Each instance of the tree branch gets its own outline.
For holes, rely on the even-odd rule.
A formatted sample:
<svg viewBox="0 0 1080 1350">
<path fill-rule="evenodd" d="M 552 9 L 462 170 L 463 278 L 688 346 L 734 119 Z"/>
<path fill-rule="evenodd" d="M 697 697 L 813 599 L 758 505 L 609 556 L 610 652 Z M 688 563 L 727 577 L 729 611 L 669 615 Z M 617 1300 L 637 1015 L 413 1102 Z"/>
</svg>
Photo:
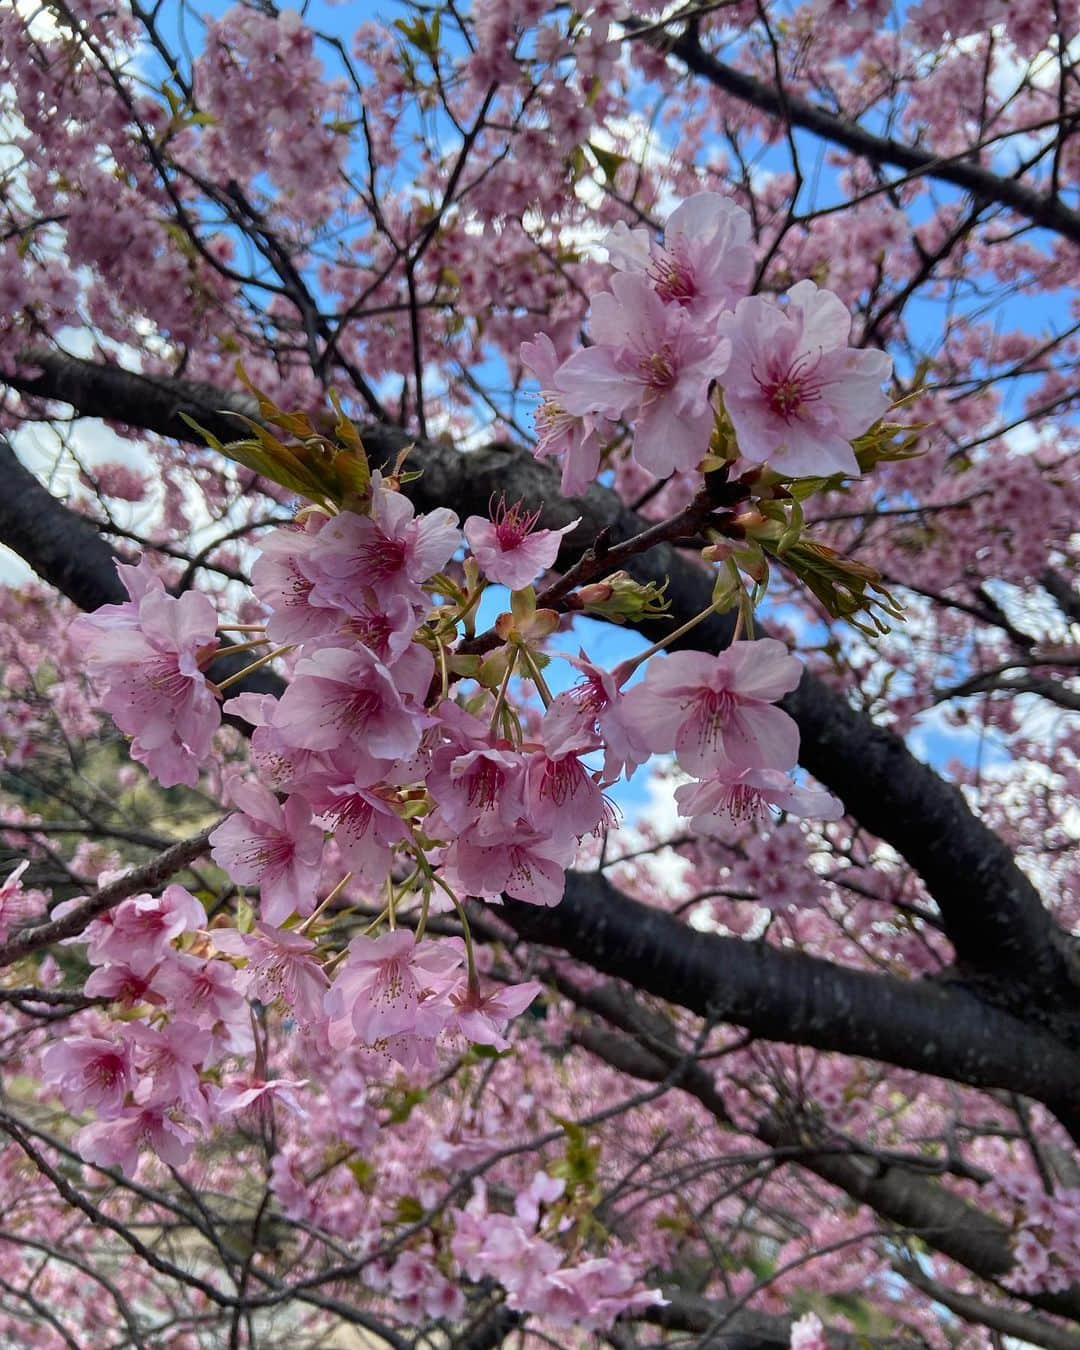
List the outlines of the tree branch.
<svg viewBox="0 0 1080 1350">
<path fill-rule="evenodd" d="M 962 156 L 939 156 L 914 146 L 870 132 L 858 124 L 775 87 L 718 60 L 701 46 L 696 30 L 689 26 L 678 37 L 635 19 L 623 19 L 630 38 L 638 37 L 663 52 L 676 56 L 689 70 L 723 91 L 761 111 L 815 134 L 875 164 L 888 164 L 960 188 L 980 201 L 997 203 L 1076 244 L 1080 244 L 1080 214 L 1053 195 L 1043 195 L 1014 178 L 1000 176 Z"/>
</svg>

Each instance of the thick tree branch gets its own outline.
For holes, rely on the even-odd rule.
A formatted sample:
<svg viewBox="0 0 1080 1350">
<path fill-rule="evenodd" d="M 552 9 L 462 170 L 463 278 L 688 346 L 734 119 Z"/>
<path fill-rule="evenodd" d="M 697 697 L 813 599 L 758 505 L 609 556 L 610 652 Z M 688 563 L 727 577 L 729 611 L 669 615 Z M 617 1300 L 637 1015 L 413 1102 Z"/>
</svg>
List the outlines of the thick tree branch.
<svg viewBox="0 0 1080 1350">
<path fill-rule="evenodd" d="M 571 873 L 562 902 L 551 910 L 509 901 L 499 911 L 521 938 L 560 948 L 593 968 L 706 1018 L 743 1027 L 763 1038 L 868 1058 L 983 1088 L 1008 1088 L 1046 1103 L 1075 1135 L 1080 1135 L 1080 1056 L 1065 1050 L 1055 1037 L 1004 1011 L 993 1008 L 959 984 L 907 980 L 850 969 L 802 953 L 774 948 L 764 943 L 697 932 L 666 913 L 624 896 L 599 873 Z"/>
</svg>

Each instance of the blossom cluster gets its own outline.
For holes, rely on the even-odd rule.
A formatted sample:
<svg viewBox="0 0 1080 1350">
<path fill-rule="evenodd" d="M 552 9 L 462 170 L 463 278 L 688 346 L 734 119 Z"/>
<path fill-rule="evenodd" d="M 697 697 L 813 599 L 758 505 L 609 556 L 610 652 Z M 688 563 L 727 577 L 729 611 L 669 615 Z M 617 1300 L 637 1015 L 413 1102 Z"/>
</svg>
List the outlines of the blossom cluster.
<svg viewBox="0 0 1080 1350">
<path fill-rule="evenodd" d="M 441 1048 L 508 1049 L 508 1026 L 541 992 L 538 982 L 481 981 L 464 903 L 469 899 L 557 905 L 581 843 L 614 821 L 605 791 L 658 754 L 673 754 L 684 775 L 675 804 L 699 835 L 752 826 L 773 811 L 835 819 L 843 809 L 828 793 L 795 783 L 798 727 L 776 703 L 800 681 L 801 665 L 776 638 L 740 638 L 721 654 L 666 650 L 685 628 L 611 669 L 550 646 L 563 618 L 532 589 L 579 522 L 542 530 L 535 506 L 501 501 L 462 522 L 443 506 L 420 514 L 404 491 L 403 469 L 373 474 L 351 449 L 349 491 L 329 492 L 262 537 L 250 581 L 265 622 L 223 625 L 205 596 L 171 593 L 147 562 L 120 570 L 129 598 L 75 625 L 104 707 L 132 739 L 132 752 L 164 786 L 195 785 L 212 763 L 222 714 L 251 728 L 248 759 L 228 765 L 219 781 L 232 812 L 211 834 L 212 857 L 241 891 L 257 891 L 257 905 L 210 924 L 201 902 L 180 886 L 130 900 L 86 929 L 93 995 L 109 1001 L 125 1019 L 122 1039 L 100 1024 L 48 1052 L 45 1073 L 71 1107 L 98 1113 L 77 1137 L 84 1157 L 132 1170 L 144 1145 L 172 1163 L 185 1158 L 201 1128 L 269 1101 L 302 1111 L 301 1082 L 236 1075 L 235 1061 L 259 1056 L 249 1005 L 276 1005 L 318 1062 L 371 1053 L 409 1073 L 437 1069 Z M 705 193 L 674 213 L 663 245 L 624 229 L 610 239 L 614 288 L 594 305 L 593 346 L 569 358 L 551 377 L 566 401 L 541 405 L 538 427 L 563 426 L 570 482 L 596 473 L 602 444 L 618 417 L 634 423 L 634 457 L 656 475 L 697 469 L 722 425 L 733 429 L 742 458 L 792 472 L 848 471 L 851 440 L 883 411 L 882 363 L 848 348 L 833 296 L 794 287 L 785 310 L 742 294 L 751 280 L 747 222 L 735 206 Z M 630 1267 L 600 1259 L 568 1268 L 538 1214 L 551 1186 L 507 1214 L 488 1214 L 481 1196 L 457 1214 L 454 1257 L 469 1279 L 499 1278 L 515 1307 L 598 1328 L 640 1298 Z M 386 1271 L 387 1287 L 435 1315 L 452 1315 L 458 1301 L 443 1276 L 418 1281 L 414 1251 Z M 614 577 L 577 587 L 568 608 L 644 604 L 635 582 Z M 280 658 L 290 673 L 282 693 L 227 692 L 246 674 Z M 478 639 L 474 617 L 488 586 L 508 587 L 511 607 Z M 557 659 L 569 669 L 569 686 L 554 694 L 544 672 Z M 430 919 L 452 913 L 462 936 L 430 936 Z M 758 393 L 724 376 L 745 361 Z M 752 623 L 752 599 L 739 585 L 740 629 Z M 786 373 L 764 375 L 759 340 Z M 221 656 L 250 665 L 214 679 Z M 541 365 L 555 349 L 543 338 L 532 349 Z"/>
<path fill-rule="evenodd" d="M 890 402 L 881 387 L 892 366 L 885 353 L 848 347 L 852 316 L 837 296 L 806 279 L 791 287 L 783 307 L 767 297 L 749 294 L 753 271 L 750 216 L 719 193 L 700 193 L 684 201 L 669 217 L 662 245 L 646 230 L 617 226 L 604 241 L 616 271 L 610 289 L 592 297 L 590 327 L 591 345 L 558 362 L 552 340 L 543 336 L 522 348 L 522 357 L 541 383 L 544 399 L 538 415 L 538 454 L 561 458 L 563 492 L 579 494 L 596 475 L 604 443 L 614 439 L 619 419 L 633 427 L 632 456 L 640 467 L 659 477 L 695 470 L 708 450 L 716 420 L 717 389 L 736 436 L 740 457 L 749 465 L 766 464 L 786 477 L 860 473 L 851 443 L 881 417 Z"/>
</svg>

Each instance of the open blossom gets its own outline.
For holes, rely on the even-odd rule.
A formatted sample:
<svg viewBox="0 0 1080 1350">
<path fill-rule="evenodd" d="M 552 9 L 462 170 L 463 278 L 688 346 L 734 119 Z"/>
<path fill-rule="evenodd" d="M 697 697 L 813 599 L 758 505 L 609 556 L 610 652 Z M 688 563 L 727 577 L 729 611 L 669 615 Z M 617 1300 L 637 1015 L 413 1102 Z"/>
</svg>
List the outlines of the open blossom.
<svg viewBox="0 0 1080 1350">
<path fill-rule="evenodd" d="M 468 544 L 487 579 L 515 590 L 528 586 L 536 576 L 554 564 L 563 536 L 575 529 L 580 522 L 580 516 L 559 529 L 535 531 L 534 527 L 541 513 L 540 507 L 529 513 L 520 501 L 507 508 L 505 499 L 501 499 L 490 520 L 477 516 L 468 517 L 463 527 Z"/>
<path fill-rule="evenodd" d="M 281 923 L 293 913 L 308 914 L 313 908 L 319 879 L 323 841 L 322 831 L 312 823 L 310 807 L 302 798 L 290 796 L 283 806 L 269 790 L 255 781 L 232 783 L 231 796 L 240 810 L 229 816 L 211 835 L 212 857 L 240 885 L 259 885 L 261 914 L 268 923 Z"/>
<path fill-rule="evenodd" d="M 461 836 L 447 852 L 447 871 L 459 884 L 457 889 L 471 896 L 494 899 L 503 894 L 536 905 L 548 907 L 558 904 L 564 894 L 566 869 L 572 860 L 574 847 L 521 825 L 491 839 Z"/>
<path fill-rule="evenodd" d="M 398 929 L 374 939 L 360 936 L 350 941 L 347 958 L 325 999 L 331 1045 L 337 1049 L 357 1041 L 370 1045 L 403 1033 L 427 1038 L 440 1032 L 454 1012 L 448 998 L 455 972 L 464 961 L 464 947 L 459 939 L 417 941 L 413 932 Z"/>
<path fill-rule="evenodd" d="M 569 413 L 565 405 L 568 389 L 561 383 L 558 372 L 560 364 L 552 341 L 544 334 L 537 334 L 533 343 L 523 343 L 520 350 L 523 363 L 533 371 L 541 386 L 541 401 L 535 413 L 535 427 L 537 435 L 536 458 L 554 456 L 562 460 L 561 490 L 564 496 L 572 497 L 581 495 L 595 479 L 599 470 L 601 453 L 606 439 L 607 419 L 597 413 Z"/>
<path fill-rule="evenodd" d="M 131 1023 L 128 1033 L 135 1044 L 139 1078 L 135 1099 L 140 1105 L 155 1104 L 179 1104 L 196 1118 L 204 1119 L 206 1112 L 198 1072 L 210 1052 L 211 1037 L 208 1031 L 184 1020 L 171 1020 L 159 1030 L 140 1022 Z"/>
<path fill-rule="evenodd" d="M 708 191 L 690 196 L 673 211 L 665 226 L 663 245 L 659 244 L 647 229 L 632 229 L 620 221 L 603 241 L 612 263 L 619 270 L 645 273 L 662 301 L 684 307 L 701 316 L 713 316 L 725 309 L 733 309 L 740 298 L 747 294 L 753 271 L 753 252 L 750 245 L 751 223 L 749 214 L 726 197 Z"/>
<path fill-rule="evenodd" d="M 651 754 L 632 718 L 625 715 L 625 703 L 621 688 L 632 669 L 625 663 L 608 670 L 591 662 L 582 649 L 577 658 L 563 652 L 562 658 L 578 669 L 585 679 L 555 697 L 545 714 L 541 730 L 544 747 L 549 755 L 556 756 L 577 749 L 602 747 L 604 752 L 603 783 L 613 783 L 624 771 L 628 779 L 636 768 L 645 763 Z"/>
<path fill-rule="evenodd" d="M 632 718 L 644 742 L 655 752 L 675 751 L 681 766 L 689 773 L 707 775 L 723 769 L 763 768 L 791 769 L 797 761 L 799 736 L 795 721 L 772 703 L 797 685 L 803 668 L 780 641 L 768 639 L 737 642 L 717 656 L 684 650 L 651 661 L 644 681 L 626 694 L 624 704 L 627 717 Z"/>
<path fill-rule="evenodd" d="M 724 399 L 744 459 L 754 463 L 768 462 L 778 472 L 794 476 L 860 473 L 850 442 L 871 427 L 888 408 L 890 400 L 880 387 L 891 371 L 891 359 L 881 351 L 852 349 L 847 345 L 852 316 L 837 296 L 805 279 L 790 289 L 786 309 L 758 296 L 741 299 L 733 315 L 722 316 L 720 327 L 732 340 L 731 358 L 722 380 Z"/>
<path fill-rule="evenodd" d="M 417 750 L 423 728 L 432 721 L 421 709 L 435 663 L 425 648 L 415 647 L 417 659 L 388 669 L 367 648 L 326 648 L 297 663 L 294 680 L 283 695 L 273 716 L 274 728 L 295 745 L 312 750 L 327 750 L 355 740 L 368 754 L 388 759 L 408 758 Z"/>
<path fill-rule="evenodd" d="M 693 470 L 706 453 L 715 419 L 709 395 L 711 382 L 724 374 L 732 344 L 711 325 L 698 326 L 680 307 L 666 306 L 640 273 L 618 273 L 612 280 L 612 293 L 603 292 L 593 299 L 590 327 L 594 346 L 574 353 L 559 369 L 559 380 L 567 391 L 565 405 L 572 414 L 601 413 L 612 418 L 627 417 L 634 427 L 633 458 L 643 468 L 661 478 L 677 470 Z"/>
<path fill-rule="evenodd" d="M 807 1312 L 792 1325 L 790 1344 L 792 1350 L 828 1350 L 829 1344 L 820 1318 L 812 1312 Z"/>
<path fill-rule="evenodd" d="M 332 830 L 343 862 L 357 876 L 373 886 L 382 885 L 390 872 L 393 846 L 408 838 L 408 829 L 396 810 L 397 792 L 395 788 L 381 784 L 370 784 L 363 781 L 364 775 L 358 775 L 354 780 L 335 783 L 311 795 L 313 804 L 320 814 L 320 822 Z"/>
<path fill-rule="evenodd" d="M 417 517 L 411 502 L 401 493 L 387 489 L 377 473 L 372 480 L 372 516 L 343 512 L 326 525 L 320 533 L 319 566 L 322 576 L 315 593 L 317 599 L 332 603 L 361 586 L 376 592 L 382 601 L 399 594 L 417 606 L 423 606 L 426 600 L 420 586 L 444 566 L 461 543 L 456 513 L 441 507 Z"/>
<path fill-rule="evenodd" d="M 680 815 L 691 818 L 692 828 L 697 833 L 725 832 L 727 824 L 769 815 L 771 807 L 792 815 L 826 820 L 839 818 L 843 813 L 843 804 L 827 790 L 798 785 L 782 770 L 771 768 L 749 768 L 738 771 L 721 771 L 701 781 L 682 785 L 676 789 L 675 796 Z"/>
<path fill-rule="evenodd" d="M 235 984 L 237 990 L 249 998 L 256 998 L 270 1006 L 280 997 L 301 1024 L 309 1024 L 321 1018 L 325 993 L 330 983 L 320 964 L 313 958 L 315 943 L 297 932 L 280 929 L 257 921 L 252 931 L 246 934 L 234 929 L 213 929 L 210 936 L 216 948 L 231 955 L 246 958 L 247 965 L 236 973 Z"/>
<path fill-rule="evenodd" d="M 253 564 L 251 578 L 253 593 L 271 610 L 266 625 L 269 636 L 277 643 L 300 643 L 334 631 L 337 616 L 334 609 L 313 602 L 312 595 L 319 577 L 318 560 L 324 546 L 319 535 L 294 528 L 277 528 L 259 540 L 260 555 Z"/>
<path fill-rule="evenodd" d="M 46 1081 L 56 1085 L 65 1104 L 72 1111 L 80 1112 L 88 1108 L 96 1108 L 103 1114 L 116 1114 L 121 1108 L 127 1093 L 134 1088 L 136 1080 L 130 1044 L 110 1041 L 99 1037 L 76 1036 L 51 1044 L 41 1058 Z"/>
<path fill-rule="evenodd" d="M 603 822 L 612 818 L 612 809 L 606 801 L 593 773 L 587 770 L 576 751 L 553 756 L 541 750 L 530 754 L 524 781 L 525 816 L 538 831 L 561 843 L 570 843 L 593 831 Z M 592 748 L 586 744 L 577 750 Z"/>
<path fill-rule="evenodd" d="M 205 922 L 206 912 L 199 900 L 181 885 L 174 883 L 166 887 L 161 896 L 139 895 L 123 901 L 111 914 L 111 922 L 95 931 L 88 948 L 89 959 L 96 965 L 116 963 L 126 965 L 138 976 L 146 976 L 160 960 L 171 943 L 184 932 L 196 931 Z"/>
<path fill-rule="evenodd" d="M 507 1023 L 526 1009 L 543 989 L 537 981 L 529 981 L 518 985 L 501 986 L 482 995 L 478 986 L 466 984 L 451 995 L 451 1002 L 455 1010 L 457 1028 L 470 1042 L 492 1046 L 498 1050 L 505 1050 L 509 1044 L 504 1035 Z"/>
<path fill-rule="evenodd" d="M 25 920 L 34 910 L 29 898 L 23 892 L 21 877 L 29 865 L 29 860 L 23 860 L 0 885 L 0 944 L 6 940 L 11 929 Z"/>
<path fill-rule="evenodd" d="M 137 602 L 137 616 L 128 605 L 105 607 L 114 612 L 92 616 L 73 625 L 76 636 L 87 643 L 87 664 L 91 674 L 106 687 L 101 702 L 121 730 L 132 737 L 131 753 L 165 788 L 180 784 L 196 786 L 199 768 L 209 753 L 213 735 L 220 723 L 220 708 L 201 668 L 218 648 L 216 613 L 207 597 L 189 591 L 177 600 L 140 573 L 131 584 L 146 587 Z"/>
<path fill-rule="evenodd" d="M 170 1166 L 180 1166 L 188 1160 L 196 1138 L 189 1128 L 158 1106 L 131 1107 L 115 1118 L 95 1121 L 78 1131 L 73 1140 L 75 1147 L 84 1159 L 104 1167 L 117 1167 L 130 1178 L 136 1172 L 141 1151 L 145 1150 Z"/>
</svg>

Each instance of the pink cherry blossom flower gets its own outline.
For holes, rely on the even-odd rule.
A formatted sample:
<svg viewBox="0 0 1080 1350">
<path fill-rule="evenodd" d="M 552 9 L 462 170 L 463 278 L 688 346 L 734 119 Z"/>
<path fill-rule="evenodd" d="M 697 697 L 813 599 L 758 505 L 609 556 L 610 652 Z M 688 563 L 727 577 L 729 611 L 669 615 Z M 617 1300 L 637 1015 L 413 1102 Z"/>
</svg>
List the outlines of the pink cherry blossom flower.
<svg viewBox="0 0 1080 1350">
<path fill-rule="evenodd" d="M 807 1312 L 792 1325 L 790 1342 L 791 1350 L 828 1350 L 828 1343 L 821 1320 L 814 1312 Z"/>
<path fill-rule="evenodd" d="M 279 924 L 293 913 L 309 914 L 314 907 L 322 860 L 323 831 L 312 823 L 309 803 L 297 796 L 289 796 L 283 807 L 268 789 L 253 781 L 233 783 L 230 788 L 232 799 L 241 809 L 228 817 L 210 836 L 213 859 L 240 885 L 259 885 L 261 914 L 268 923 Z"/>
<path fill-rule="evenodd" d="M 498 1050 L 505 1050 L 509 1044 L 504 1034 L 507 1023 L 526 1009 L 543 989 L 537 981 L 529 981 L 519 985 L 501 986 L 482 995 L 478 986 L 466 984 L 450 995 L 456 1014 L 456 1026 L 467 1039 L 475 1044 L 489 1045 Z"/>
<path fill-rule="evenodd" d="M 527 1188 L 515 1197 L 514 1207 L 517 1217 L 524 1223 L 534 1228 L 538 1223 L 541 1206 L 549 1206 L 557 1202 L 565 1192 L 566 1182 L 564 1178 L 555 1178 L 542 1171 L 535 1174 Z"/>
<path fill-rule="evenodd" d="M 363 586 L 374 591 L 382 600 L 399 594 L 415 605 L 423 606 L 426 600 L 420 586 L 442 568 L 460 545 L 457 515 L 449 509 L 441 507 L 416 518 L 412 503 L 401 493 L 387 489 L 378 475 L 372 477 L 372 516 L 343 512 L 324 527 L 320 534 L 319 566 L 327 581 L 318 583 L 317 594 L 336 604 L 335 596 Z"/>
<path fill-rule="evenodd" d="M 265 1080 L 253 1078 L 234 1080 L 217 1091 L 214 1097 L 215 1109 L 222 1115 L 237 1114 L 257 1105 L 264 1110 L 273 1102 L 279 1102 L 295 1114 L 304 1117 L 309 1113 L 298 1099 L 297 1092 L 307 1085 L 308 1080 L 291 1080 L 281 1079 Z"/>
<path fill-rule="evenodd" d="M 394 666 L 394 674 L 364 647 L 324 649 L 297 663 L 294 680 L 282 697 L 274 717 L 274 727 L 297 746 L 323 751 L 353 740 L 371 755 L 388 759 L 407 758 L 417 750 L 422 730 L 432 721 L 420 709 L 435 664 L 426 649 L 417 647 L 420 662 L 415 671 Z M 409 684 L 402 690 L 397 682 L 407 672 Z"/>
<path fill-rule="evenodd" d="M 198 1071 L 208 1056 L 211 1048 L 211 1037 L 208 1031 L 184 1020 L 169 1021 L 161 1030 L 136 1021 L 130 1025 L 129 1033 L 136 1049 L 139 1077 L 135 1098 L 140 1105 L 178 1105 L 197 1118 L 205 1118 L 205 1102 L 202 1096 Z"/>
<path fill-rule="evenodd" d="M 412 932 L 400 929 L 373 939 L 361 936 L 350 941 L 347 958 L 325 1000 L 325 1008 L 330 1020 L 329 1032 L 330 1044 L 337 1049 L 357 1041 L 371 1045 L 403 1032 L 424 1036 L 441 1029 L 453 1011 L 446 998 L 445 1007 L 434 1014 L 434 1003 L 450 991 L 452 974 L 464 961 L 464 946 L 459 939 L 417 942 Z"/>
<path fill-rule="evenodd" d="M 212 1031 L 222 1047 L 239 1054 L 249 1053 L 253 1047 L 249 1008 L 235 986 L 235 971 L 225 962 L 218 960 L 200 960 L 185 953 L 177 953 L 163 965 L 156 977 L 156 984 L 166 996 L 171 1010 L 178 1016 L 188 1018 Z"/>
<path fill-rule="evenodd" d="M 312 775 L 324 770 L 324 757 L 321 752 L 299 747 L 273 724 L 279 708 L 279 700 L 268 694 L 244 693 L 227 701 L 222 707 L 225 712 L 244 719 L 254 728 L 251 738 L 251 763 L 261 782 L 274 791 L 294 791 Z M 354 746 L 351 753 L 358 754 L 360 749 Z M 380 776 L 376 771 L 373 778 Z"/>
<path fill-rule="evenodd" d="M 266 630 L 275 643 L 301 643 L 334 631 L 338 616 L 335 610 L 313 602 L 312 595 L 320 575 L 318 564 L 323 544 L 320 535 L 292 528 L 278 528 L 262 537 L 259 542 L 260 555 L 253 565 L 251 573 L 252 590 L 270 611 Z"/>
<path fill-rule="evenodd" d="M 639 273 L 618 273 L 612 280 L 612 293 L 602 293 L 593 298 L 591 328 L 595 346 L 575 352 L 558 370 L 560 382 L 567 391 L 565 405 L 572 414 L 600 413 L 613 418 L 625 417 L 634 424 L 633 459 L 643 468 L 661 478 L 679 470 L 693 470 L 706 453 L 715 418 L 708 392 L 712 381 L 723 375 L 731 350 L 731 341 L 715 332 L 715 325 L 698 326 L 683 308 L 666 306 Z"/>
<path fill-rule="evenodd" d="M 769 638 L 735 643 L 717 656 L 684 650 L 651 661 L 644 681 L 624 695 L 624 714 L 633 720 L 645 744 L 658 753 L 675 749 L 680 765 L 689 773 L 706 775 L 722 769 L 765 768 L 789 770 L 797 760 L 799 740 L 797 725 L 772 702 L 797 686 L 803 669 L 781 642 Z"/>
<path fill-rule="evenodd" d="M 0 886 L 0 942 L 5 942 L 11 929 L 20 924 L 34 912 L 35 907 L 23 890 L 21 878 L 29 865 L 28 859 L 17 865 Z"/>
<path fill-rule="evenodd" d="M 115 1119 L 96 1121 L 78 1131 L 73 1140 L 75 1148 L 86 1161 L 107 1168 L 117 1167 L 129 1178 L 137 1171 L 140 1150 L 145 1149 L 169 1166 L 178 1167 L 188 1160 L 196 1138 L 189 1128 L 157 1106 L 132 1107 Z"/>
<path fill-rule="evenodd" d="M 395 845 L 409 837 L 408 829 L 395 808 L 397 797 L 396 789 L 382 784 L 366 784 L 358 779 L 351 782 L 334 784 L 314 798 L 320 813 L 320 822 L 334 831 L 334 838 L 346 867 L 370 885 L 380 886 L 389 874 Z"/>
<path fill-rule="evenodd" d="M 525 758 L 519 751 L 497 748 L 486 741 L 486 728 L 474 718 L 453 727 L 454 740 L 435 752 L 427 780 L 428 789 L 438 808 L 438 820 L 454 835 L 470 829 L 478 836 L 496 834 L 515 825 L 524 808 L 522 792 Z"/>
<path fill-rule="evenodd" d="M 200 766 L 209 753 L 213 734 L 220 723 L 220 709 L 201 667 L 218 648 L 216 613 L 207 597 L 189 591 L 178 600 L 150 583 L 138 602 L 137 622 L 133 623 L 128 605 L 109 607 L 117 611 L 107 624 L 99 614 L 96 625 L 85 625 L 76 632 L 90 638 L 85 660 L 91 673 L 106 686 L 101 705 L 132 740 L 131 753 L 166 787 L 182 784 L 195 787 Z"/>
<path fill-rule="evenodd" d="M 379 599 L 373 591 L 362 591 L 344 596 L 337 614 L 337 634 L 353 638 L 369 649 L 384 665 L 391 667 L 403 657 L 415 653 L 422 653 L 423 649 L 413 645 L 412 640 L 417 628 L 417 615 L 412 605 L 400 594 Z"/>
<path fill-rule="evenodd" d="M 563 652 L 561 657 L 582 672 L 584 680 L 556 696 L 546 711 L 542 727 L 542 738 L 547 754 L 557 756 L 573 749 L 580 750 L 602 744 L 605 756 L 602 780 L 605 784 L 614 782 L 624 771 L 628 779 L 636 768 L 647 761 L 651 753 L 631 719 L 626 716 L 621 686 L 631 673 L 625 662 L 609 671 L 592 663 L 582 649 L 577 658 Z"/>
<path fill-rule="evenodd" d="M 121 1111 L 126 1094 L 133 1089 L 136 1081 L 131 1045 L 89 1036 L 74 1036 L 52 1043 L 41 1056 L 45 1080 L 57 1087 L 66 1106 L 73 1111 L 80 1112 L 92 1107 L 109 1116 Z"/>
<path fill-rule="evenodd" d="M 100 966 L 92 972 L 84 986 L 84 992 L 88 997 L 109 999 L 129 1009 L 143 1003 L 161 1006 L 166 1002 L 163 994 L 154 987 L 154 980 L 157 970 L 156 966 L 148 972 L 138 973 L 127 964 Z"/>
<path fill-rule="evenodd" d="M 528 512 L 521 501 L 507 508 L 505 498 L 501 498 L 490 519 L 470 515 L 465 522 L 464 532 L 470 548 L 488 580 L 515 590 L 528 586 L 536 577 L 554 564 L 564 535 L 574 530 L 580 522 L 580 516 L 560 529 L 533 531 L 542 509 Z"/>
<path fill-rule="evenodd" d="M 646 273 L 662 302 L 683 306 L 698 315 L 712 317 L 726 309 L 733 309 L 740 298 L 747 294 L 753 270 L 753 252 L 750 245 L 751 223 L 749 214 L 726 197 L 706 191 L 689 197 L 674 210 L 665 226 L 663 246 L 657 243 L 646 229 L 631 229 L 620 221 L 603 241 L 613 266 L 621 270 Z"/>
<path fill-rule="evenodd" d="M 429 1270 L 429 1281 L 423 1292 L 423 1310 L 429 1317 L 453 1321 L 463 1317 L 467 1306 L 464 1294 L 458 1286 L 436 1274 L 433 1281 Z"/>
<path fill-rule="evenodd" d="M 246 996 L 271 1005 L 280 997 L 302 1024 L 309 1024 L 321 1018 L 325 993 L 330 983 L 322 968 L 314 958 L 315 944 L 302 934 L 277 928 L 258 921 L 251 933 L 245 934 L 233 929 L 212 929 L 210 935 L 215 947 L 231 955 L 246 958 L 248 964 L 235 975 L 235 987 Z"/>
<path fill-rule="evenodd" d="M 702 781 L 682 785 L 676 789 L 675 796 L 680 814 L 692 818 L 692 828 L 697 832 L 714 833 L 716 825 L 725 819 L 735 822 L 768 816 L 771 807 L 798 816 L 826 820 L 837 819 L 843 815 L 843 804 L 825 789 L 799 786 L 784 772 L 771 768 L 749 768 L 738 771 L 723 770 Z"/>
<path fill-rule="evenodd" d="M 574 849 L 527 828 L 520 827 L 502 838 L 473 840 L 472 836 L 463 836 L 456 840 L 447 854 L 447 870 L 465 894 L 495 900 L 502 894 L 536 905 L 550 907 L 560 903 L 565 889 L 565 870 L 572 860 Z"/>
<path fill-rule="evenodd" d="M 538 458 L 553 456 L 562 460 L 561 492 L 564 496 L 573 497 L 583 494 L 596 477 L 605 440 L 609 439 L 607 418 L 593 413 L 575 414 L 568 412 L 564 404 L 568 389 L 562 385 L 558 375 L 559 363 L 553 343 L 546 334 L 537 334 L 533 342 L 522 344 L 520 351 L 522 361 L 535 375 L 541 385 L 541 399 L 534 416 L 538 441 L 533 454 Z"/>
<path fill-rule="evenodd" d="M 603 821 L 613 819 L 613 813 L 594 777 L 585 767 L 576 752 L 553 756 L 538 750 L 530 755 L 525 774 L 524 815 L 535 829 L 561 843 L 570 843 L 595 830 Z"/>
<path fill-rule="evenodd" d="M 721 317 L 721 330 L 732 337 L 732 356 L 722 380 L 724 399 L 743 458 L 753 463 L 767 462 L 780 474 L 798 476 L 860 473 L 851 443 L 881 417 L 891 401 L 880 387 L 891 371 L 891 359 L 880 351 L 848 348 L 851 314 L 838 297 L 806 279 L 790 289 L 786 310 L 756 295 L 740 301 L 733 315 Z"/>
<path fill-rule="evenodd" d="M 136 896 L 123 901 L 113 912 L 110 923 L 90 946 L 88 953 L 93 964 L 114 963 L 126 965 L 138 976 L 146 976 L 160 961 L 166 949 L 182 933 L 195 931 L 205 923 L 206 911 L 197 898 L 179 884 L 173 883 L 166 888 L 160 897 Z"/>
</svg>

